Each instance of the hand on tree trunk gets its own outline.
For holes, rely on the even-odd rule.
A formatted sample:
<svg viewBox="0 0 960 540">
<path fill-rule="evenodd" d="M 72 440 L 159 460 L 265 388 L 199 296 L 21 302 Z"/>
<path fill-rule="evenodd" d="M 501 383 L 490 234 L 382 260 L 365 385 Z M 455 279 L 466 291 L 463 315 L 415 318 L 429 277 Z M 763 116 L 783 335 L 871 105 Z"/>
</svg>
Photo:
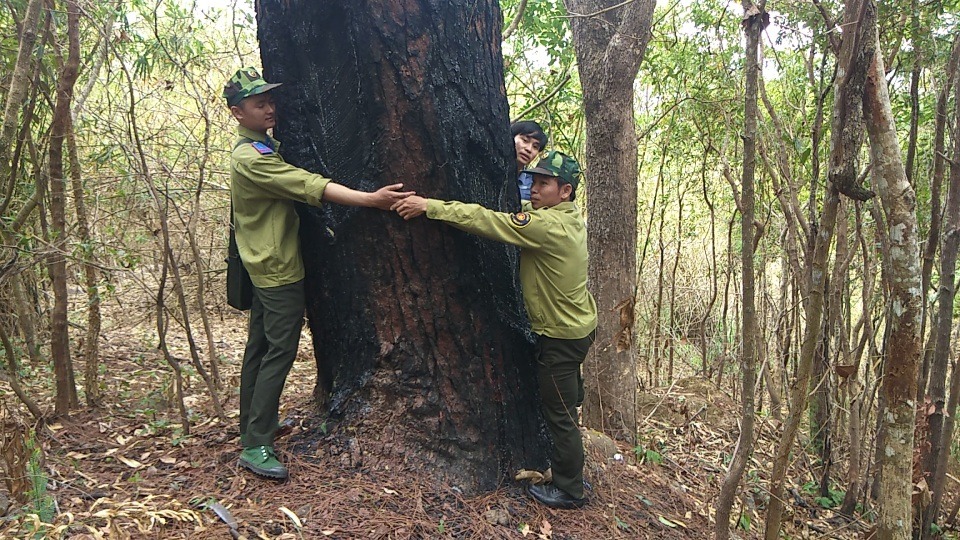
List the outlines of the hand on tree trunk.
<svg viewBox="0 0 960 540">
<path fill-rule="evenodd" d="M 415 194 L 415 191 L 400 192 L 404 184 L 401 183 L 385 186 L 371 194 L 370 206 L 376 208 L 383 210 L 390 210 L 396 204 Z"/>
<path fill-rule="evenodd" d="M 331 181 L 324 189 L 322 200 L 326 202 L 330 202 L 348 206 L 358 206 L 388 210 L 396 203 L 415 193 L 414 191 L 400 192 L 404 184 L 400 183 L 385 186 L 372 193 L 362 191 L 358 191 Z"/>
<path fill-rule="evenodd" d="M 402 200 L 396 202 L 391 206 L 391 210 L 395 210 L 402 217 L 406 220 L 409 220 L 423 215 L 427 209 L 427 199 L 416 195 L 412 195 Z"/>
</svg>

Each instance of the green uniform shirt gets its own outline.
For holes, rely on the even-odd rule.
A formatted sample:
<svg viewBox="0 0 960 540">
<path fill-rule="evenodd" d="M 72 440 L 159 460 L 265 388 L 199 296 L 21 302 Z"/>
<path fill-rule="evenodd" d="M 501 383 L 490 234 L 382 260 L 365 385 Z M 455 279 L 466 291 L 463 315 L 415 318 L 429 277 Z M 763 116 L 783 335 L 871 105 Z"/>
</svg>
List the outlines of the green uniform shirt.
<svg viewBox="0 0 960 540">
<path fill-rule="evenodd" d="M 279 143 L 266 135 L 239 126 L 239 138 L 231 156 L 231 194 L 233 206 L 235 233 L 240 255 L 254 285 L 259 288 L 269 288 L 292 284 L 304 278 L 305 273 L 300 251 L 299 230 L 299 219 L 294 206 L 295 201 L 320 207 L 322 195 L 329 179 L 285 163 L 278 153 Z"/>
<path fill-rule="evenodd" d="M 443 221 L 467 232 L 521 247 L 520 276 L 524 300 L 534 333 L 560 339 L 578 339 L 586 337 L 597 327 L 597 311 L 595 301 L 586 286 L 588 259 L 586 240 L 586 226 L 573 202 L 564 202 L 548 209 L 531 210 L 514 214 L 492 211 L 479 205 L 428 199 L 426 216 L 431 219 Z"/>
</svg>

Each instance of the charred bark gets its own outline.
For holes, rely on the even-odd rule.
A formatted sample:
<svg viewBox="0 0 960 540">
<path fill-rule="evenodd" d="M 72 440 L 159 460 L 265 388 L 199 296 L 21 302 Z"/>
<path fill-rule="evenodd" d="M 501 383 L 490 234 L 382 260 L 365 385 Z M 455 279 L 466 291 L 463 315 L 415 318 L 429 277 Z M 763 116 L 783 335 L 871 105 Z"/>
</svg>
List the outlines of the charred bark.
<svg viewBox="0 0 960 540">
<path fill-rule="evenodd" d="M 378 441 L 382 450 L 413 464 L 429 464 L 436 475 L 469 491 L 495 487 L 510 468 L 545 466 L 547 444 L 538 408 L 531 340 L 519 290 L 516 249 L 479 239 L 424 219 L 406 225 L 394 214 L 332 206 L 301 209 L 301 241 L 306 268 L 307 312 L 317 359 L 317 401 L 329 403 L 331 413 Z M 348 2 L 323 2 L 263 0 L 258 5 L 259 36 L 266 78 L 285 85 L 277 90 L 279 124 L 276 131 L 286 160 L 365 192 L 398 181 L 424 196 L 472 202 L 507 211 L 519 207 L 500 46 L 501 16 L 497 1 L 481 0 L 468 9 L 442 0 Z"/>
</svg>

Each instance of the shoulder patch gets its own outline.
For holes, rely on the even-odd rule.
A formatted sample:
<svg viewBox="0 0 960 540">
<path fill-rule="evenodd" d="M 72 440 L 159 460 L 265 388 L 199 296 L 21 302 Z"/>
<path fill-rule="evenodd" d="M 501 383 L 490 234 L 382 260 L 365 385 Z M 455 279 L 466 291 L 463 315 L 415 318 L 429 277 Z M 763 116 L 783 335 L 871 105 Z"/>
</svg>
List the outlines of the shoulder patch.
<svg viewBox="0 0 960 540">
<path fill-rule="evenodd" d="M 252 147 L 258 151 L 262 155 L 269 155 L 274 153 L 273 149 L 261 142 L 257 141 L 250 143 Z"/>
<path fill-rule="evenodd" d="M 531 214 L 527 212 L 519 212 L 510 214 L 510 218 L 511 222 L 514 226 L 518 228 L 522 228 L 528 225 L 532 218 Z"/>
</svg>

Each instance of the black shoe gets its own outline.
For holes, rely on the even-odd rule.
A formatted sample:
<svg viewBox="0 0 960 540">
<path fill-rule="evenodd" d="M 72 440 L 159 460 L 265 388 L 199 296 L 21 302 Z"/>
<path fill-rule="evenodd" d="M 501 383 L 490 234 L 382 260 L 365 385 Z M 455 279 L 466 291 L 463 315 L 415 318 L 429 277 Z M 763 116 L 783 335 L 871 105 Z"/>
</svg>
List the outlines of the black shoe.
<svg viewBox="0 0 960 540">
<path fill-rule="evenodd" d="M 546 484 L 542 485 L 529 485 L 528 490 L 529 494 L 540 503 L 552 508 L 561 509 L 571 509 L 580 508 L 587 504 L 588 500 L 586 497 L 582 498 L 576 498 L 564 491 L 551 484 Z"/>
</svg>

